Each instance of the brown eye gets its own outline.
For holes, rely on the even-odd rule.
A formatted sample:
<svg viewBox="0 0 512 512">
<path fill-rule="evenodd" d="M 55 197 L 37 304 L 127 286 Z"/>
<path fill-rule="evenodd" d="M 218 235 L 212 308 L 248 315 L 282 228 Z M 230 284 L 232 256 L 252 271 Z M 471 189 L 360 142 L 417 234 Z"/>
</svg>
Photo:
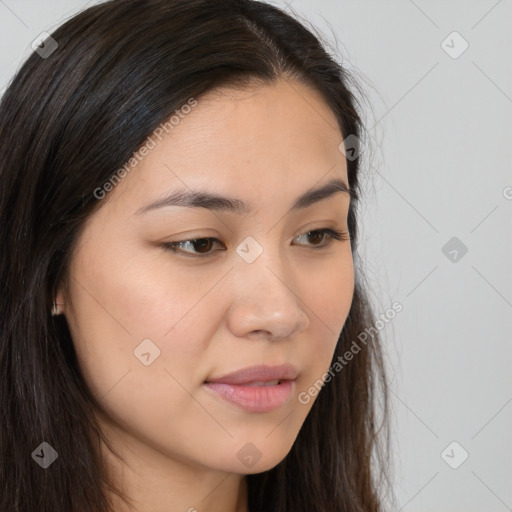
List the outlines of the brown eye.
<svg viewBox="0 0 512 512">
<path fill-rule="evenodd" d="M 313 241 L 320 242 L 320 243 L 315 243 L 309 244 L 313 247 L 317 246 L 320 248 L 326 247 L 332 244 L 334 240 L 342 241 L 348 239 L 348 235 L 347 233 L 328 228 L 324 228 L 322 229 L 312 230 L 299 236 L 296 238 L 306 237 L 313 238 Z M 322 244 L 321 242 L 324 240 L 326 235 L 328 234 L 327 243 Z"/>
<path fill-rule="evenodd" d="M 193 244 L 196 244 L 196 248 L 197 248 L 199 253 L 208 253 L 212 246 L 212 239 L 210 238 L 206 238 L 204 239 L 200 239 L 192 241 Z"/>
<path fill-rule="evenodd" d="M 163 249 L 169 250 L 176 253 L 181 254 L 188 256 L 204 255 L 208 255 L 216 251 L 212 251 L 211 249 L 215 242 L 221 243 L 218 239 L 212 238 L 201 238 L 199 239 L 195 239 L 172 242 L 167 242 L 161 245 L 165 248 Z M 184 250 L 180 248 L 188 244 L 188 247 L 192 246 L 195 251 Z"/>
<path fill-rule="evenodd" d="M 205 238 L 193 239 L 163 243 L 162 247 L 166 250 L 185 256 L 197 257 L 213 255 L 216 251 L 212 250 L 214 245 L 219 244 L 225 248 L 219 250 L 226 250 L 226 248 L 219 239 L 211 238 Z M 335 239 L 341 241 L 350 239 L 348 233 L 328 228 L 310 230 L 296 238 L 307 237 L 313 239 L 313 243 L 305 244 L 306 246 L 321 249 L 331 245 Z M 184 247 L 190 248 L 194 250 L 185 250 Z M 327 240 L 324 244 L 324 240 Z"/>
<path fill-rule="evenodd" d="M 315 243 L 315 240 L 320 243 L 323 241 L 326 234 L 325 232 L 315 231 L 311 231 L 313 232 L 308 232 L 307 235 L 310 236 L 310 239 L 313 243 L 313 245 L 317 245 L 317 243 Z M 312 234 L 312 238 L 311 236 Z"/>
</svg>

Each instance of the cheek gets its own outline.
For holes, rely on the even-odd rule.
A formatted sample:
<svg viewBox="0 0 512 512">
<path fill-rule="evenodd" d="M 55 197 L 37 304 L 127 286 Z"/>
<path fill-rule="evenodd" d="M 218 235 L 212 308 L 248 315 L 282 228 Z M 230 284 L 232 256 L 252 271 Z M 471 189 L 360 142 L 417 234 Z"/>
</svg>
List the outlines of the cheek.
<svg viewBox="0 0 512 512">
<path fill-rule="evenodd" d="M 216 328 L 215 314 L 218 295 L 202 297 L 217 280 L 212 278 L 212 284 L 204 280 L 195 287 L 183 275 L 175 274 L 128 257 L 113 264 L 110 259 L 96 257 L 94 264 L 77 264 L 71 292 L 76 315 L 70 315 L 68 321 L 81 370 L 87 385 L 107 415 L 107 422 L 119 425 L 136 438 L 164 450 L 172 450 L 181 445 L 185 446 L 189 438 L 199 439 L 204 436 L 205 412 L 191 396 L 202 383 L 206 369 L 201 366 L 206 344 L 212 337 L 210 330 Z"/>
<path fill-rule="evenodd" d="M 304 290 L 303 294 L 306 310 L 311 317 L 311 320 L 315 320 L 319 330 L 322 328 L 327 338 L 337 338 L 344 324 L 352 303 L 354 288 L 354 271 L 352 254 L 348 250 L 326 261 L 321 265 L 317 265 L 314 271 L 314 278 L 309 277 L 313 274 L 311 272 L 306 281 L 303 282 Z"/>
<path fill-rule="evenodd" d="M 196 384 L 193 379 L 197 376 L 198 361 L 205 348 L 204 343 L 212 337 L 206 329 L 215 329 L 215 307 L 218 297 L 204 296 L 206 291 L 217 281 L 211 276 L 208 281 L 197 277 L 190 279 L 195 274 L 172 271 L 172 267 L 160 258 L 156 261 L 140 260 L 143 251 L 124 253 L 118 249 L 107 249 L 89 254 L 84 251 L 72 267 L 71 294 L 75 314 L 67 313 L 68 322 L 82 372 L 92 392 L 100 399 L 108 393 L 107 399 L 116 395 L 121 408 L 131 406 L 141 398 L 137 406 L 156 407 L 162 398 L 183 396 L 183 391 L 172 377 L 188 389 Z"/>
<path fill-rule="evenodd" d="M 310 339 L 314 346 L 314 350 L 309 354 L 311 365 L 311 370 L 301 384 L 305 389 L 311 385 L 327 371 L 332 360 L 339 336 L 347 318 L 352 303 L 354 288 L 354 271 L 352 254 L 348 251 L 339 257 L 325 263 L 320 272 L 316 269 L 314 281 L 309 280 L 303 284 L 307 287 L 303 293 L 304 308 L 312 322 L 311 328 Z"/>
</svg>

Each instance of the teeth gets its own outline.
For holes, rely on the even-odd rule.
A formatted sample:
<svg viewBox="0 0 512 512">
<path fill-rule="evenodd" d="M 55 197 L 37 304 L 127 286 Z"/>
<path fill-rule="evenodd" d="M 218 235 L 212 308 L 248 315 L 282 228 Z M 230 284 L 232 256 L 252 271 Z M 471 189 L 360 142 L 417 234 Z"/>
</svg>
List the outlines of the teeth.
<svg viewBox="0 0 512 512">
<path fill-rule="evenodd" d="M 265 382 L 254 382 L 246 384 L 246 385 L 251 386 L 272 386 L 277 385 L 279 384 L 279 380 L 275 379 L 277 380 Z"/>
</svg>

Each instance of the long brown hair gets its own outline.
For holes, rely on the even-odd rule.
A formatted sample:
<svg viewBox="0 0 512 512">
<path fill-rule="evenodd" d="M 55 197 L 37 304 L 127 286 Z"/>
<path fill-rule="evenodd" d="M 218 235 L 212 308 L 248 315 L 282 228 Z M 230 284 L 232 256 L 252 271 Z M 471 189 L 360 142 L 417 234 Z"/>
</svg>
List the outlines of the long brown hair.
<svg viewBox="0 0 512 512">
<path fill-rule="evenodd" d="M 70 255 L 86 218 L 101 205 L 94 194 L 142 145 L 151 132 L 191 98 L 197 98 L 221 85 L 243 86 L 253 80 L 266 84 L 281 78 L 299 80 L 319 91 L 337 118 L 343 139 L 351 134 L 356 156 L 363 127 L 350 75 L 324 48 L 318 38 L 295 18 L 276 7 L 252 0 L 110 0 L 79 13 L 51 34 L 58 46 L 49 54 L 32 53 L 10 83 L 0 103 L 0 237 L 1 241 L 0 348 L 0 489 L 0 511 L 72 511 L 108 512 L 107 487 L 122 496 L 110 481 L 99 452 L 101 434 L 93 414 L 95 402 L 80 373 L 65 316 L 50 317 L 51 302 L 60 284 L 67 283 Z M 375 331 L 353 359 L 320 392 L 287 457 L 270 471 L 247 476 L 250 512 L 373 512 L 382 511 L 382 482 L 389 482 L 383 440 L 389 443 L 388 408 L 385 368 L 379 336 Z M 333 357 L 333 364 L 375 320 L 367 295 L 361 264 L 357 257 L 357 225 L 359 157 L 347 159 L 349 187 L 354 191 L 348 221 L 356 272 L 354 298 Z M 43 472 L 30 455 L 45 440 L 59 454 L 59 462 Z M 377 397 L 383 398 L 382 422 L 377 422 Z"/>
</svg>

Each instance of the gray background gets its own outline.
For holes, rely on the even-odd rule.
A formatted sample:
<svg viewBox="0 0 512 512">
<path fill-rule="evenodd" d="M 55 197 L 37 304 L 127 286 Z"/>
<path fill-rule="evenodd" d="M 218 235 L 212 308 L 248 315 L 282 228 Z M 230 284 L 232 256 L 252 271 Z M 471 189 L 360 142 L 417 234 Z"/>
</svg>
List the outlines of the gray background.
<svg viewBox="0 0 512 512">
<path fill-rule="evenodd" d="M 396 300 L 404 307 L 383 330 L 389 369 L 393 428 L 394 488 L 399 509 L 408 512 L 444 511 L 449 512 L 497 512 L 512 510 L 512 378 L 511 374 L 512 246 L 512 157 L 512 4 L 510 0 L 447 1 L 405 0 L 298 0 L 272 2 L 306 19 L 319 28 L 336 55 L 358 77 L 369 99 L 365 120 L 369 133 L 364 158 L 365 207 L 362 211 L 360 256 L 365 260 L 377 315 L 385 313 Z M 91 2 L 67 0 L 0 0 L 0 92 L 4 89 L 21 62 L 29 55 L 31 42 L 43 31 L 50 31 Z M 453 236 L 468 248 L 463 256 L 459 245 L 441 250 Z M 462 48 L 463 39 L 469 46 L 460 56 L 453 58 Z M 461 465 L 463 449 L 470 455 Z M 454 30 L 462 36 L 449 36 Z"/>
</svg>

